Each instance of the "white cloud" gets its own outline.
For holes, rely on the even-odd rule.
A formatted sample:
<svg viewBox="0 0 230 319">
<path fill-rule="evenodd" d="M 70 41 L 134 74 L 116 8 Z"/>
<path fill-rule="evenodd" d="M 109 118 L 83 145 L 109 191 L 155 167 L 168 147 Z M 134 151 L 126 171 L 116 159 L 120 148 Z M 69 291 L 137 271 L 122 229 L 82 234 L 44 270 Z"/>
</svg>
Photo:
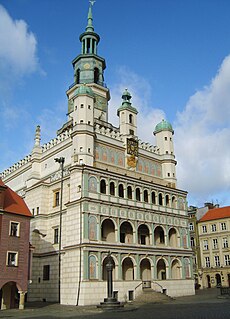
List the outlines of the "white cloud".
<svg viewBox="0 0 230 319">
<path fill-rule="evenodd" d="M 0 68 L 1 72 L 8 72 L 4 75 L 6 75 L 10 72 L 11 73 L 22 76 L 29 73 L 33 72 L 38 69 L 38 59 L 36 53 L 37 46 L 37 42 L 34 34 L 28 30 L 28 27 L 25 21 L 21 20 L 13 20 L 5 9 L 1 4 L 0 6 Z"/>
<path fill-rule="evenodd" d="M 177 175 L 179 186 L 188 190 L 192 198 L 197 198 L 197 200 L 203 202 L 217 199 L 217 194 L 222 197 L 219 198 L 220 204 L 226 200 L 226 191 L 229 191 L 230 185 L 230 149 L 229 145 L 230 139 L 230 126 L 229 122 L 230 112 L 230 89 L 230 55 L 224 59 L 220 68 L 210 84 L 191 96 L 183 112 L 177 114 L 177 120 L 174 126 L 175 132 L 175 146 L 178 163 Z"/>
</svg>

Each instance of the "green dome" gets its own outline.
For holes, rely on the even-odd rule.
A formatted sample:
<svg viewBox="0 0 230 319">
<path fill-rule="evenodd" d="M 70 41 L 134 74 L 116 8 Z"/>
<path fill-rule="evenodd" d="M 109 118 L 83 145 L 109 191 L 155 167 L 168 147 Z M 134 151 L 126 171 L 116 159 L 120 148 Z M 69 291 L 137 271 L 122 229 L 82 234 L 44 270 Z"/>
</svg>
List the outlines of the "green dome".
<svg viewBox="0 0 230 319">
<path fill-rule="evenodd" d="M 82 85 L 76 89 L 75 94 L 76 95 L 83 94 L 87 94 L 93 97 L 94 97 L 94 93 L 93 93 L 92 89 L 84 84 L 85 85 Z"/>
<path fill-rule="evenodd" d="M 155 134 L 162 131 L 172 131 L 170 132 L 174 133 L 172 126 L 169 122 L 163 119 L 160 123 L 157 124 L 155 128 L 154 133 Z"/>
</svg>

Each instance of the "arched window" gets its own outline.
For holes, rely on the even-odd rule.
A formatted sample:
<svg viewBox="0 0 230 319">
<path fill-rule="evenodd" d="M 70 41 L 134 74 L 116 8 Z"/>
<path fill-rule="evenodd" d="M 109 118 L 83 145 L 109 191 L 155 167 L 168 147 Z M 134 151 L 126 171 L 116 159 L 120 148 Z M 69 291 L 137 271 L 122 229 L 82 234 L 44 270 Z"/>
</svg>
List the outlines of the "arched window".
<svg viewBox="0 0 230 319">
<path fill-rule="evenodd" d="M 112 220 L 109 219 L 105 219 L 102 224 L 101 227 L 101 237 L 103 241 L 110 242 L 115 242 L 115 226 Z"/>
<path fill-rule="evenodd" d="M 132 188 L 133 187 L 129 186 L 127 188 L 127 197 L 128 199 L 132 199 Z"/>
<path fill-rule="evenodd" d="M 99 69 L 98 68 L 94 68 L 94 83 L 98 83 L 99 81 Z"/>
<path fill-rule="evenodd" d="M 172 198 L 172 208 L 176 208 L 176 199 L 174 195 Z"/>
<path fill-rule="evenodd" d="M 126 257 L 122 263 L 122 274 L 123 280 L 127 280 L 130 281 L 134 280 L 134 266 L 131 258 L 129 257 L 127 257 L 127 259 Z"/>
<path fill-rule="evenodd" d="M 148 245 L 150 244 L 150 240 L 149 229 L 146 225 L 143 224 L 139 226 L 138 231 L 138 243 L 142 245 Z"/>
<path fill-rule="evenodd" d="M 114 182 L 110 182 L 110 195 L 114 196 L 115 194 L 115 186 Z"/>
<path fill-rule="evenodd" d="M 129 114 L 129 123 L 132 124 L 133 124 L 133 115 L 131 114 Z"/>
<path fill-rule="evenodd" d="M 144 190 L 144 202 L 148 202 L 148 191 L 146 190 Z"/>
<path fill-rule="evenodd" d="M 118 193 L 119 197 L 125 198 L 124 197 L 124 189 L 123 184 L 119 184 L 118 191 Z"/>
<path fill-rule="evenodd" d="M 164 245 L 165 243 L 165 236 L 163 228 L 161 226 L 157 226 L 154 231 L 154 237 L 155 245 L 160 246 L 160 245 Z"/>
<path fill-rule="evenodd" d="M 151 195 L 152 199 L 152 204 L 156 204 L 156 196 L 154 190 Z"/>
<path fill-rule="evenodd" d="M 158 201 L 159 205 L 161 205 L 162 207 L 163 203 L 163 197 L 161 193 L 158 195 Z"/>
<path fill-rule="evenodd" d="M 194 247 L 195 245 L 195 241 L 194 237 L 191 237 L 190 241 L 191 245 L 191 247 Z"/>
<path fill-rule="evenodd" d="M 165 261 L 163 259 L 159 259 L 161 260 L 158 260 L 157 265 L 157 278 L 160 280 L 165 280 L 166 278 L 166 268 Z"/>
<path fill-rule="evenodd" d="M 138 188 L 136 188 L 136 200 L 138 201 L 142 200 L 140 198 L 140 189 Z"/>
<path fill-rule="evenodd" d="M 170 202 L 169 195 L 166 195 L 165 200 L 165 205 L 168 206 L 169 206 Z"/>
<path fill-rule="evenodd" d="M 147 281 L 151 280 L 151 266 L 150 261 L 146 258 L 145 258 L 141 261 L 140 266 L 140 272 L 142 281 Z"/>
<path fill-rule="evenodd" d="M 104 179 L 103 178 L 100 182 L 100 192 L 104 194 L 106 194 L 106 183 Z"/>
<path fill-rule="evenodd" d="M 120 227 L 120 242 L 123 243 L 129 244 L 133 243 L 133 229 L 130 223 L 128 222 L 123 222 Z"/>
</svg>

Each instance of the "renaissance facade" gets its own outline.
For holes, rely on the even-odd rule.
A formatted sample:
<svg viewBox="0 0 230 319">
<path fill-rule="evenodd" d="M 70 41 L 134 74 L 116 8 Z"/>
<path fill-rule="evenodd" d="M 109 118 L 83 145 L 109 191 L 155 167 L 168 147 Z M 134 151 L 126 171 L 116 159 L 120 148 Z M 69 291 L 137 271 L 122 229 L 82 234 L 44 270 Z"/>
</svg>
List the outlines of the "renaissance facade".
<svg viewBox="0 0 230 319">
<path fill-rule="evenodd" d="M 141 141 L 137 135 L 137 109 L 132 105 L 130 93 L 126 89 L 122 95 L 121 105 L 116 109 L 119 120 L 118 128 L 108 122 L 108 103 L 110 99 L 110 93 L 104 82 L 105 59 L 98 55 L 97 49 L 100 38 L 94 30 L 92 15 L 92 4 L 90 4 L 86 30 L 79 36 L 82 46 L 81 53 L 72 61 L 74 72 L 74 82 L 67 91 L 68 105 L 68 120 L 57 133 L 56 138 L 41 146 L 41 130 L 39 125 L 36 130 L 34 147 L 30 154 L 1 174 L 3 181 L 24 198 L 34 217 L 31 223 L 31 242 L 34 247 L 32 279 L 27 300 L 59 301 L 63 304 L 82 305 L 96 304 L 103 300 L 106 294 L 106 260 L 109 250 L 112 256 L 114 264 L 114 292 L 120 301 L 124 301 L 135 298 L 141 291 L 143 285 L 147 285 L 158 291 L 164 290 L 170 296 L 194 295 L 194 283 L 192 271 L 192 253 L 189 236 L 186 197 L 187 193 L 176 186 L 176 163 L 173 145 L 173 129 L 169 121 L 163 120 L 154 128 L 156 147 Z"/>
</svg>

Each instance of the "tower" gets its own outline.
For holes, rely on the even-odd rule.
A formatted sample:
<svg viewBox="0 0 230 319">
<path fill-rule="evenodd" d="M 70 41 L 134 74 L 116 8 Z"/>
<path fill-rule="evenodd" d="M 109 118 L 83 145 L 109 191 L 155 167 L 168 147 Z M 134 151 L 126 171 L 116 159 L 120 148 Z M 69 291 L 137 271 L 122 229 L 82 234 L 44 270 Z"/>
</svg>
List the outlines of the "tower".
<svg viewBox="0 0 230 319">
<path fill-rule="evenodd" d="M 76 88 L 83 84 L 89 87 L 93 90 L 95 99 L 94 104 L 94 118 L 106 121 L 108 120 L 108 102 L 110 99 L 110 94 L 104 82 L 104 71 L 106 67 L 105 59 L 101 57 L 97 54 L 98 49 L 97 47 L 100 40 L 100 36 L 95 32 L 94 32 L 92 11 L 93 1 L 90 1 L 90 4 L 88 14 L 87 25 L 85 31 L 81 34 L 79 38 L 82 45 L 81 49 L 81 53 L 72 61 L 74 72 L 74 82 L 69 88 L 67 92 L 68 102 L 68 111 L 69 119 L 71 119 L 71 113 L 73 110 L 73 101 L 72 99 Z"/>
<path fill-rule="evenodd" d="M 156 137 L 156 144 L 159 149 L 159 152 L 163 159 L 162 168 L 163 178 L 169 181 L 169 185 L 173 187 L 176 187 L 176 169 L 175 171 L 176 162 L 174 152 L 173 139 L 174 131 L 171 124 L 167 121 L 163 119 L 160 123 L 157 124 L 153 133 Z"/>
</svg>

